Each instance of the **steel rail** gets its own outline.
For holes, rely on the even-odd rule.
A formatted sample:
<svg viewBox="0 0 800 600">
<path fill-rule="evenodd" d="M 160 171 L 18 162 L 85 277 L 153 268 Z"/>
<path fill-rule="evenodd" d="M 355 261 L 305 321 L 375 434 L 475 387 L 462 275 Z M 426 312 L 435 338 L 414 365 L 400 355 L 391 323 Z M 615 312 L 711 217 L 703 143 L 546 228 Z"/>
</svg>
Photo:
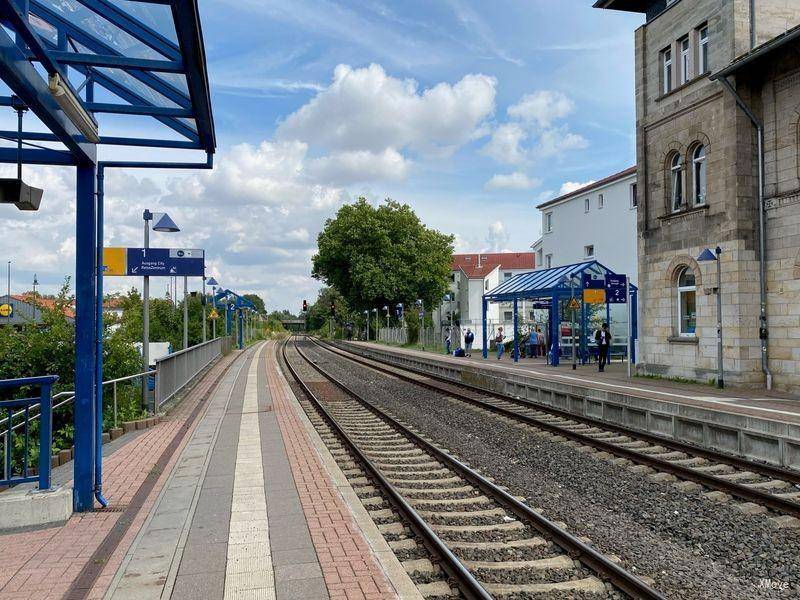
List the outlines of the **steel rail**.
<svg viewBox="0 0 800 600">
<path fill-rule="evenodd" d="M 431 374 L 419 372 L 409 367 L 393 365 L 389 368 L 367 363 L 363 357 L 357 358 L 342 353 L 353 354 L 350 350 L 324 344 L 313 338 L 314 343 L 346 359 L 447 396 L 451 396 L 502 416 L 514 419 L 535 427 L 630 460 L 705 486 L 723 491 L 741 499 L 758 503 L 778 512 L 800 517 L 800 504 L 784 498 L 681 465 L 608 442 L 526 415 L 477 399 L 450 389 L 446 389 L 429 382 L 421 381 L 393 370 L 394 369 L 410 371 L 455 387 L 462 387 L 485 396 L 493 396 L 525 408 L 529 408 L 622 434 L 671 449 L 700 456 L 741 469 L 784 480 L 794 484 L 800 483 L 800 474 L 780 468 L 748 461 L 720 453 L 646 434 L 642 434 L 635 430 L 607 424 L 603 421 L 579 416 L 530 401 L 483 389 L 467 384 L 453 382 Z M 365 359 L 380 363 L 378 359 Z"/>
<path fill-rule="evenodd" d="M 415 510 L 385 477 L 343 429 L 339 425 L 320 400 L 301 378 L 286 356 L 286 347 L 289 342 L 288 338 L 281 347 L 283 360 L 292 376 L 328 424 L 351 451 L 369 474 L 391 498 L 392 502 L 403 515 L 428 549 L 435 555 L 441 558 L 444 570 L 454 579 L 465 596 L 470 599 L 491 600 L 492 596 L 487 592 Z M 338 383 L 323 372 L 305 355 L 299 349 L 295 341 L 294 346 L 299 356 L 315 369 L 338 386 Z"/>
<path fill-rule="evenodd" d="M 319 373 L 380 418 L 402 433 L 419 447 L 456 472 L 479 489 L 512 512 L 519 518 L 550 539 L 571 556 L 590 568 L 602 579 L 609 581 L 620 590 L 635 598 L 653 600 L 666 598 L 662 594 L 652 588 L 640 579 L 540 514 L 463 463 L 411 431 L 395 419 L 379 409 L 348 386 L 325 371 L 310 359 L 294 344 L 298 353 Z"/>
</svg>

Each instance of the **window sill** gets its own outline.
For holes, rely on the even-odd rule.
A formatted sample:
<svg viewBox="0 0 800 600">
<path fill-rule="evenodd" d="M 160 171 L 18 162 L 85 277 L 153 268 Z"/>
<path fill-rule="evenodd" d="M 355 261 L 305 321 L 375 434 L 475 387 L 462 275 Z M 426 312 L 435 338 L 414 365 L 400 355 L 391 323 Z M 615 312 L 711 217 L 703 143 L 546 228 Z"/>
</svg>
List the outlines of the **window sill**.
<svg viewBox="0 0 800 600">
<path fill-rule="evenodd" d="M 671 90 L 656 97 L 655 102 L 659 103 L 668 99 L 672 96 L 684 90 L 701 80 L 710 78 L 711 72 L 710 70 L 694 77 L 685 83 L 679 85 Z"/>
<path fill-rule="evenodd" d="M 708 211 L 709 207 L 707 203 L 703 205 L 695 206 L 691 208 L 683 209 L 679 211 L 663 215 L 658 217 L 662 221 L 703 212 Z"/>
<path fill-rule="evenodd" d="M 695 336 L 671 336 L 667 338 L 668 343 L 675 344 L 698 345 L 700 340 Z"/>
</svg>

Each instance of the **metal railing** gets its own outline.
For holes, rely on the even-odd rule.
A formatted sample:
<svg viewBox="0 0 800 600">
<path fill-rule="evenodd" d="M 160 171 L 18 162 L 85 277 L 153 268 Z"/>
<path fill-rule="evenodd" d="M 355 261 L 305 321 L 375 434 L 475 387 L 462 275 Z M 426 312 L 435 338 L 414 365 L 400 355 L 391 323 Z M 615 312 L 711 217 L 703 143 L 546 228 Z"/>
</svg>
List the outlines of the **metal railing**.
<svg viewBox="0 0 800 600">
<path fill-rule="evenodd" d="M 0 481 L 0 485 L 12 485 L 38 481 L 40 490 L 49 489 L 51 484 L 52 424 L 52 401 L 51 392 L 53 384 L 58 380 L 58 376 L 42 376 L 14 379 L 0 380 L 0 389 L 18 389 L 28 387 L 39 387 L 39 397 L 16 398 L 0 401 L 0 410 L 5 409 L 7 413 L 3 444 L 3 477 Z M 40 411 L 39 442 L 38 475 L 29 475 L 30 425 L 29 412 L 35 405 Z M 21 409 L 16 414 L 25 416 L 24 421 L 18 425 L 23 426 L 23 447 L 22 464 L 18 475 L 14 475 L 13 456 L 14 427 L 13 423 L 14 409 Z"/>
<path fill-rule="evenodd" d="M 230 343 L 230 338 L 220 337 L 163 357 L 156 361 L 155 404 L 155 410 L 159 409 L 170 399 L 183 388 L 199 373 L 209 365 L 217 358 L 228 351 Z"/>
</svg>

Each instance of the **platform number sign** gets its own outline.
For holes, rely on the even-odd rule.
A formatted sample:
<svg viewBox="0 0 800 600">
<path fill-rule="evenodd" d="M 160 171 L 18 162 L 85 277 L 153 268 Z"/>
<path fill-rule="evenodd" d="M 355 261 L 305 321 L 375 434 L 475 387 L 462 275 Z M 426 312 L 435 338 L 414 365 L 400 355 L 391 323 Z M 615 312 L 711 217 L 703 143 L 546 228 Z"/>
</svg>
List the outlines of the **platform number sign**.
<svg viewBox="0 0 800 600">
<path fill-rule="evenodd" d="M 625 304 L 627 303 L 626 293 L 627 283 L 627 275 L 614 275 L 610 274 L 606 276 L 606 282 L 605 286 L 606 292 L 606 300 L 608 303 Z"/>
</svg>

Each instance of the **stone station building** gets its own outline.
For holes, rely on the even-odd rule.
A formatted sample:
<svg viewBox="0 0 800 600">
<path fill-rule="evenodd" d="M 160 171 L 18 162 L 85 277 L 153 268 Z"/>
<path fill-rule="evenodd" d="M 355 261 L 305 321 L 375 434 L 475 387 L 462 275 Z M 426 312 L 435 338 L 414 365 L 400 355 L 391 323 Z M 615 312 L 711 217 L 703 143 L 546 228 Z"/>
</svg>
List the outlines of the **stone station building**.
<svg viewBox="0 0 800 600">
<path fill-rule="evenodd" d="M 637 175 L 639 192 L 638 233 L 640 308 L 640 373 L 705 380 L 716 379 L 716 263 L 695 261 L 703 249 L 721 247 L 724 379 L 737 384 L 764 386 L 769 378 L 777 389 L 800 394 L 800 116 L 800 2 L 793 0 L 598 0 L 595 7 L 643 13 L 647 22 L 636 31 Z M 762 351 L 759 182 L 759 136 L 754 122 L 763 125 L 764 207 L 766 340 Z"/>
</svg>

